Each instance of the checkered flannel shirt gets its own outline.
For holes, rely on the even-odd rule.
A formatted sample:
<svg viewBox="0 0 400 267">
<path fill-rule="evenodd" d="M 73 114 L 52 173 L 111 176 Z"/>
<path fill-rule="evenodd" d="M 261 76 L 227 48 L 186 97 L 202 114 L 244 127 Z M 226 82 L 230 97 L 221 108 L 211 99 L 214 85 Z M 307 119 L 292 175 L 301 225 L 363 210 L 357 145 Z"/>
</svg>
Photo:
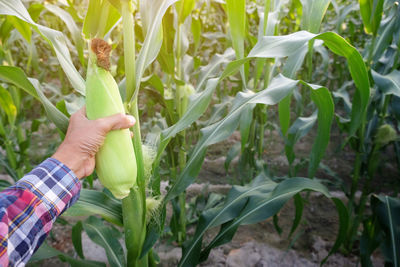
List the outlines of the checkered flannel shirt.
<svg viewBox="0 0 400 267">
<path fill-rule="evenodd" d="M 81 186 L 75 174 L 65 165 L 53 158 L 48 158 L 17 182 L 15 185 L 8 188 L 0 193 L 0 266 L 4 267 L 9 266 L 24 266 L 33 254 L 42 243 L 50 231 L 55 220 L 60 215 L 78 199 Z"/>
</svg>

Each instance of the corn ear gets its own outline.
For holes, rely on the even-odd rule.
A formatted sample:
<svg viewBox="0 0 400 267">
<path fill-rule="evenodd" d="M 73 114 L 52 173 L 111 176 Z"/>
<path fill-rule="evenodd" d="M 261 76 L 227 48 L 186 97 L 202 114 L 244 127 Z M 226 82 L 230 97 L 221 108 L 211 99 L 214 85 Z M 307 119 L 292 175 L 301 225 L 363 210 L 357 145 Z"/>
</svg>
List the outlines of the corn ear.
<svg viewBox="0 0 400 267">
<path fill-rule="evenodd" d="M 136 184 L 137 168 L 135 155 L 129 130 L 117 130 L 109 132 L 106 137 L 104 143 L 96 155 L 96 171 L 100 180 L 104 187 L 108 188 L 116 198 L 121 199 L 129 195 L 130 189 Z M 86 84 L 86 107 L 87 117 L 92 120 L 120 113 L 125 113 L 124 107 L 119 92 L 118 86 L 114 79 L 108 70 L 110 66 L 109 59 L 109 55 L 111 48 L 104 40 L 98 39 L 92 39 Z"/>
</svg>

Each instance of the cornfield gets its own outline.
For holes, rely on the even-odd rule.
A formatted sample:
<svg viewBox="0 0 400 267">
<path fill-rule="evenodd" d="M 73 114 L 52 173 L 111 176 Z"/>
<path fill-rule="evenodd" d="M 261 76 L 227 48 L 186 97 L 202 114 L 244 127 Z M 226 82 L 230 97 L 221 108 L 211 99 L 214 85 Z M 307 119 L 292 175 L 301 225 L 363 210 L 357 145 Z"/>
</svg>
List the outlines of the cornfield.
<svg viewBox="0 0 400 267">
<path fill-rule="evenodd" d="M 240 229 L 252 225 L 271 224 L 277 237 L 287 241 L 284 250 L 296 250 L 296 243 L 310 234 L 310 218 L 304 215 L 308 206 L 318 209 L 329 209 L 335 218 L 334 225 L 326 225 L 332 233 L 326 254 L 317 260 L 317 264 L 333 266 L 332 255 L 341 255 L 362 266 L 400 266 L 400 6 L 398 0 L 90 0 L 84 1 L 0 0 L 0 186 L 5 188 L 13 184 L 40 162 L 52 155 L 65 136 L 71 114 L 86 105 L 88 118 L 93 119 L 121 112 L 133 115 L 136 119 L 131 140 L 127 132 L 110 132 L 96 160 L 96 171 L 83 181 L 79 200 L 55 222 L 69 230 L 64 239 L 71 243 L 69 250 L 52 246 L 50 236 L 31 258 L 30 266 L 40 266 L 56 258 L 56 262 L 76 266 L 216 266 L 209 258 L 213 251 L 234 241 Z M 85 238 L 99 246 L 108 261 L 100 261 L 86 254 L 83 242 Z M 182 252 L 174 263 L 165 263 L 159 248 L 163 243 Z M 111 54 L 105 66 L 93 48 L 94 42 L 103 42 Z M 288 205 L 292 210 L 288 224 L 281 224 Z M 225 192 L 212 192 L 213 184 L 227 185 Z M 197 182 L 206 186 L 195 194 L 190 191 Z M 329 203 L 329 207 L 314 203 L 315 199 Z M 113 149 L 117 150 L 118 158 L 107 152 Z M 217 165 L 217 172 L 210 171 L 211 163 Z"/>
</svg>

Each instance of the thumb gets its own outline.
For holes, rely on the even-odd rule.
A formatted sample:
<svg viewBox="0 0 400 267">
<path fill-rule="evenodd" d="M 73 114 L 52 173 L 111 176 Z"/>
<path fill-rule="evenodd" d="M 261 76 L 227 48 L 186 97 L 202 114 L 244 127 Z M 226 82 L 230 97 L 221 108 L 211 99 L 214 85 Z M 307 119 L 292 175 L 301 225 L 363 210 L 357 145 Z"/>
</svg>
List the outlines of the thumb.
<svg viewBox="0 0 400 267">
<path fill-rule="evenodd" d="M 109 116 L 95 120 L 101 130 L 107 133 L 112 130 L 116 130 L 129 128 L 133 126 L 136 122 L 135 118 L 133 116 L 120 113 Z"/>
</svg>

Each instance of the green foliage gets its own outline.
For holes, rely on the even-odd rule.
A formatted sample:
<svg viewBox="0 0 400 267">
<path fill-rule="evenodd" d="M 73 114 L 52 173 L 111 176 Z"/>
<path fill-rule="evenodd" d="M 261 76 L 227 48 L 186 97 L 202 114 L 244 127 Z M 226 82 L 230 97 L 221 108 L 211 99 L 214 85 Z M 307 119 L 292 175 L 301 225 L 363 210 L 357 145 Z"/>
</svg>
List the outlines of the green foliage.
<svg viewBox="0 0 400 267">
<path fill-rule="evenodd" d="M 105 249 L 107 257 L 109 261 L 110 265 L 115 266 L 122 266 L 121 267 L 126 265 L 125 261 L 124 252 L 122 246 L 114 236 L 110 228 L 106 227 L 101 220 L 95 217 L 91 216 L 83 223 L 83 227 L 91 240 Z"/>
<path fill-rule="evenodd" d="M 228 242 L 231 240 L 239 225 L 257 223 L 275 215 L 287 201 L 298 193 L 304 190 L 310 190 L 323 193 L 326 197 L 331 198 L 327 189 L 318 182 L 305 178 L 292 178 L 278 184 L 260 174 L 250 185 L 244 187 L 234 186 L 229 193 L 224 203 L 216 207 L 203 212 L 192 240 L 184 245 L 182 258 L 178 266 L 194 266 L 207 259 L 211 249 Z M 339 238 L 332 251 L 336 250 L 340 244 L 347 227 L 346 209 L 339 209 L 341 221 Z M 203 248 L 202 243 L 203 236 L 208 229 L 220 226 L 220 231 L 209 244 Z M 336 202 L 338 200 L 332 199 Z"/>
<path fill-rule="evenodd" d="M 400 243 L 400 233 L 398 227 L 400 220 L 399 216 L 400 206 L 400 199 L 386 196 L 371 195 L 372 218 L 364 223 L 365 227 L 361 241 L 361 261 L 364 266 L 372 266 L 371 257 L 372 253 L 380 246 L 385 258 L 385 264 L 393 266 L 399 266 L 399 254 L 398 254 Z"/>
<path fill-rule="evenodd" d="M 28 116 L 38 102 L 44 107 L 45 117 L 57 127 L 62 138 L 68 128 L 68 116 L 84 104 L 88 41 L 94 37 L 103 38 L 113 46 L 111 72 L 118 83 L 126 111 L 136 117 L 133 142 L 138 170 L 138 186 L 132 188 L 130 196 L 122 201 L 114 199 L 109 192 L 83 189 L 79 201 L 66 212 L 66 216 L 91 216 L 73 227 L 72 240 L 77 254 L 76 259 L 44 245 L 32 260 L 56 256 L 74 266 L 104 266 L 100 263 L 87 261 L 83 253 L 81 235 L 84 230 L 94 242 L 105 248 L 109 263 L 114 266 L 150 266 L 158 261 L 151 248 L 165 231 L 166 206 L 171 203 L 173 210 L 170 227 L 173 237 L 183 249 L 180 266 L 193 266 L 207 259 L 211 249 L 230 241 L 240 225 L 259 222 L 276 215 L 287 201 L 293 197 L 296 211 L 289 236 L 294 234 L 301 221 L 307 198 L 299 193 L 305 190 L 321 192 L 333 201 L 339 216 L 339 232 L 329 255 L 341 247 L 345 253 L 357 252 L 354 246 L 360 239 L 360 258 L 363 265 L 370 266 L 370 255 L 379 247 L 385 256 L 387 264 L 398 265 L 396 237 L 396 198 L 371 196 L 372 216 L 366 212 L 367 201 L 375 189 L 372 185 L 380 169 L 384 150 L 393 148 L 400 172 L 400 141 L 398 137 L 400 113 L 400 37 L 400 8 L 394 0 L 361 0 L 355 3 L 344 0 L 249 1 L 241 0 L 214 1 L 172 0 L 113 0 L 67 1 L 50 4 L 41 0 L 27 2 L 0 0 L 0 145 L 0 166 L 17 181 L 32 165 L 28 152 L 32 146 L 30 137 L 46 119 Z M 209 147 L 228 139 L 236 130 L 240 137 L 227 151 L 225 166 L 230 182 L 237 178 L 243 186 L 233 186 L 223 203 L 211 196 L 207 205 L 201 197 L 187 209 L 185 190 L 197 179 Z M 347 205 L 332 197 L 324 184 L 329 181 L 316 179 L 330 168 L 322 164 L 332 135 L 339 132 L 341 137 L 335 156 L 353 149 L 355 158 L 350 187 L 346 188 L 345 176 L 338 179 L 348 199 Z M 267 142 L 283 142 L 289 169 L 285 177 L 274 179 Z M 297 143 L 307 136 L 313 144 L 307 157 L 297 151 Z M 153 216 L 146 216 L 146 197 L 162 203 Z M 143 156 L 142 139 L 156 152 L 154 163 Z M 203 235 L 213 227 L 220 227 L 218 234 L 207 245 L 202 242 Z M 126 254 L 117 240 L 121 236 L 111 224 L 124 228 Z M 186 237 L 187 223 L 197 223 L 195 236 Z M 265 134 L 275 130 L 282 138 L 275 141 Z M 169 180 L 165 196 L 161 192 L 161 180 Z M 272 180 L 258 174 L 271 171 Z M 33 119 L 32 126 L 25 126 L 24 121 Z M 355 199 L 357 189 L 362 191 L 360 199 Z M 364 233 L 359 237 L 361 223 L 364 227 Z M 309 178 L 296 178 L 300 172 Z M 93 185 L 94 174 L 86 184 Z M 10 184 L 0 181 L 2 189 Z"/>
</svg>

